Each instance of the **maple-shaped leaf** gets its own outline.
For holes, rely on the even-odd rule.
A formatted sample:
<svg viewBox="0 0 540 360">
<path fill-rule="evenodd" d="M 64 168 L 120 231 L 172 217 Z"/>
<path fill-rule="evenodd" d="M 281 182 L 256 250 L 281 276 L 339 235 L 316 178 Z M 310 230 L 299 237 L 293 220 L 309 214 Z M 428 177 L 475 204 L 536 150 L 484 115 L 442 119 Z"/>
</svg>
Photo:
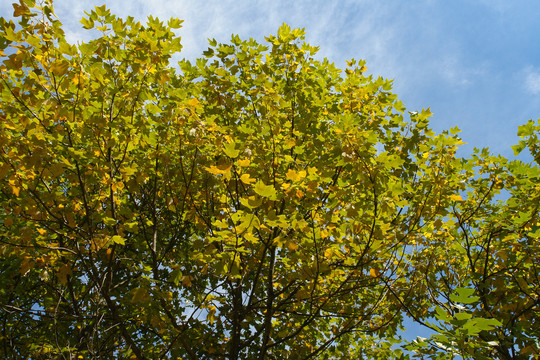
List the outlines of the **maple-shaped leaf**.
<svg viewBox="0 0 540 360">
<path fill-rule="evenodd" d="M 120 236 L 116 235 L 112 237 L 111 240 L 113 243 L 121 245 L 125 245 L 126 239 Z"/>
<path fill-rule="evenodd" d="M 268 185 L 264 184 L 265 183 L 260 180 L 255 184 L 254 189 L 254 191 L 259 195 L 267 198 L 271 200 L 277 200 L 277 193 L 275 189 L 272 185 Z"/>
<path fill-rule="evenodd" d="M 146 289 L 139 287 L 132 291 L 132 295 L 131 302 L 134 303 L 140 303 L 144 304 L 149 302 L 151 299 L 149 292 Z"/>
<path fill-rule="evenodd" d="M 240 150 L 236 149 L 235 147 L 235 143 L 229 143 L 225 145 L 224 146 L 223 150 L 226 155 L 231 158 L 235 158 L 239 156 Z"/>
<path fill-rule="evenodd" d="M 289 169 L 286 174 L 286 178 L 289 180 L 294 181 L 299 181 L 306 177 L 306 171 L 303 170 L 299 171 L 298 172 L 292 169 Z"/>
<path fill-rule="evenodd" d="M 219 175 L 225 175 L 229 173 L 231 169 L 232 165 L 232 164 L 228 163 L 230 164 L 225 163 L 227 164 L 224 164 L 216 166 L 213 165 L 209 167 L 205 167 L 205 170 L 212 174 Z"/>
</svg>

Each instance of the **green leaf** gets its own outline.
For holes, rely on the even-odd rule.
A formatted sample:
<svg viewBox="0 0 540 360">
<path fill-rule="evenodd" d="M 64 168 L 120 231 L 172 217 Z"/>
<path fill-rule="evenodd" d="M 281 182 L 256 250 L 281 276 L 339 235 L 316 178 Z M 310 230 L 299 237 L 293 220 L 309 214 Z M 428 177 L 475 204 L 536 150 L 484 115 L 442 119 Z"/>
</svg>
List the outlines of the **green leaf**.
<svg viewBox="0 0 540 360">
<path fill-rule="evenodd" d="M 515 156 L 519 155 L 525 147 L 526 146 L 525 142 L 521 141 L 516 145 L 512 145 L 511 147 L 513 151 Z"/>
<path fill-rule="evenodd" d="M 87 29 L 92 29 L 94 26 L 94 21 L 86 18 L 82 18 L 80 21 L 80 23 L 82 23 L 84 28 Z"/>
<path fill-rule="evenodd" d="M 223 148 L 225 154 L 229 157 L 234 159 L 235 158 L 240 154 L 240 150 L 239 150 L 235 148 L 235 144 L 234 142 L 230 142 L 232 143 L 225 144 Z"/>
<path fill-rule="evenodd" d="M 179 267 L 175 267 L 169 276 L 169 280 L 175 284 L 177 287 L 181 280 L 182 280 L 183 274 L 180 267 L 178 266 Z"/>
<path fill-rule="evenodd" d="M 533 134 L 535 129 L 535 125 L 534 121 L 530 120 L 525 124 L 519 126 L 518 129 L 517 135 L 521 137 L 527 137 L 532 135 Z"/>
<path fill-rule="evenodd" d="M 470 304 L 477 302 L 480 298 L 476 296 L 471 296 L 475 291 L 474 289 L 466 288 L 457 288 L 455 289 L 456 293 L 450 295 L 450 300 L 455 303 Z"/>
<path fill-rule="evenodd" d="M 439 320 L 446 322 L 449 318 L 449 314 L 444 310 L 441 307 L 437 306 L 435 310 L 436 310 L 436 312 L 435 317 Z"/>
<path fill-rule="evenodd" d="M 483 331 L 488 331 L 492 330 L 498 326 L 500 326 L 503 324 L 501 322 L 495 319 L 475 318 L 470 320 L 465 324 L 463 325 L 463 329 L 466 330 L 469 335 L 476 335 Z"/>
<path fill-rule="evenodd" d="M 471 313 L 459 312 L 460 313 L 455 313 L 454 316 L 455 316 L 457 320 L 467 320 L 473 317 Z"/>
</svg>

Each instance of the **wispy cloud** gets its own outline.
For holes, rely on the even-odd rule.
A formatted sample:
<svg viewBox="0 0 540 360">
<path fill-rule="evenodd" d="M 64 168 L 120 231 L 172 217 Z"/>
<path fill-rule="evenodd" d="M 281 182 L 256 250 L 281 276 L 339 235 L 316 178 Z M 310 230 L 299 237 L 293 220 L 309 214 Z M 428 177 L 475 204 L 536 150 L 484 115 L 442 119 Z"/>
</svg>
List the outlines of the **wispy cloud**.
<svg viewBox="0 0 540 360">
<path fill-rule="evenodd" d="M 524 78 L 524 83 L 525 89 L 529 92 L 533 94 L 540 94 L 540 69 L 536 68 L 532 66 L 528 66 L 523 70 Z"/>
<path fill-rule="evenodd" d="M 129 0 L 120 0 L 106 3 L 113 13 L 121 17 L 132 16 L 143 23 L 148 15 L 158 16 L 162 21 L 175 16 L 185 21 L 180 32 L 183 45 L 182 56 L 191 59 L 198 58 L 207 46 L 207 38 L 215 38 L 221 42 L 228 42 L 232 33 L 238 34 L 243 38 L 253 37 L 264 42 L 264 37 L 275 32 L 282 23 L 287 23 L 293 27 L 306 28 L 308 41 L 314 45 L 319 45 L 321 49 L 321 56 L 327 57 L 343 66 L 344 60 L 352 58 L 363 59 L 367 58 L 370 69 L 382 74 L 392 65 L 393 57 L 388 55 L 391 51 L 396 28 L 383 21 L 384 17 L 395 16 L 398 9 L 388 5 L 379 5 L 371 3 L 348 1 L 337 3 L 319 0 L 313 1 L 252 1 L 210 0 L 203 2 L 197 2 L 185 0 L 165 1 L 150 0 L 146 1 Z M 87 0 L 83 2 L 74 2 L 63 0 L 55 0 L 55 11 L 63 23 L 69 41 L 73 42 L 89 40 L 92 34 L 82 28 L 78 22 L 84 13 L 102 4 L 103 0 Z"/>
</svg>

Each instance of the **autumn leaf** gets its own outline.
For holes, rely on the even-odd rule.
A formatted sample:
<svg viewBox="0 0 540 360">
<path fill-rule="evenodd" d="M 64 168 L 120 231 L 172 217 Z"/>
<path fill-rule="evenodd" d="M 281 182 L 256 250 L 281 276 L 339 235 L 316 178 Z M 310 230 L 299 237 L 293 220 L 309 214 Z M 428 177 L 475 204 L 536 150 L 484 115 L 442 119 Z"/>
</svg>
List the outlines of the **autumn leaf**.
<svg viewBox="0 0 540 360">
<path fill-rule="evenodd" d="M 267 198 L 271 200 L 277 200 L 277 193 L 273 186 L 264 184 L 265 183 L 260 180 L 254 185 L 254 191 L 261 196 Z"/>
<path fill-rule="evenodd" d="M 188 275 L 186 275 L 182 277 L 182 284 L 187 287 L 190 287 L 192 284 L 192 277 Z"/>
<path fill-rule="evenodd" d="M 375 278 L 380 276 L 380 272 L 379 270 L 375 268 L 371 268 L 369 273 L 371 277 Z"/>
<path fill-rule="evenodd" d="M 67 72 L 69 65 L 68 61 L 62 60 L 60 61 L 55 61 L 50 67 L 50 71 L 56 76 L 60 76 L 64 75 Z"/>
<path fill-rule="evenodd" d="M 242 167 L 248 167 L 250 163 L 250 160 L 248 159 L 239 159 L 241 160 L 237 160 L 237 164 Z"/>
<path fill-rule="evenodd" d="M 67 276 L 71 275 L 72 274 L 72 270 L 70 265 L 68 264 L 64 264 L 57 272 L 56 276 L 57 274 L 58 279 L 62 285 L 66 285 L 67 281 Z"/>
<path fill-rule="evenodd" d="M 29 257 L 24 257 L 20 266 L 19 272 L 21 276 L 22 275 L 25 276 L 35 265 L 34 261 Z"/>
<path fill-rule="evenodd" d="M 3 222 L 5 227 L 9 227 L 13 225 L 13 218 L 10 216 L 6 216 L 4 220 L 4 222 Z"/>
<path fill-rule="evenodd" d="M 252 178 L 251 178 L 249 174 L 243 174 L 240 176 L 240 180 L 245 184 L 249 185 L 255 182 L 256 180 Z"/>
<path fill-rule="evenodd" d="M 111 240 L 113 243 L 121 245 L 125 245 L 126 239 L 120 236 L 116 235 L 112 237 Z"/>
<path fill-rule="evenodd" d="M 224 164 L 216 166 L 213 165 L 209 167 L 205 167 L 205 170 L 212 174 L 220 175 L 229 174 L 232 166 L 232 164 L 228 163 L 230 164 Z"/>
<path fill-rule="evenodd" d="M 224 153 L 229 157 L 232 158 L 237 158 L 241 151 L 235 148 L 235 144 L 234 142 L 230 142 L 232 143 L 225 144 L 223 148 Z"/>
<path fill-rule="evenodd" d="M 147 304 L 151 299 L 149 292 L 146 289 L 139 287 L 132 291 L 132 294 L 131 303 L 137 304 L 135 303 Z"/>
<path fill-rule="evenodd" d="M 251 209 L 254 209 L 262 205 L 262 199 L 258 197 L 254 196 L 251 196 L 247 198 L 241 198 L 240 201 L 241 204 Z"/>
<path fill-rule="evenodd" d="M 306 171 L 302 170 L 298 172 L 292 169 L 289 169 L 286 174 L 286 178 L 289 180 L 294 181 L 299 181 L 306 177 L 307 174 Z"/>
</svg>

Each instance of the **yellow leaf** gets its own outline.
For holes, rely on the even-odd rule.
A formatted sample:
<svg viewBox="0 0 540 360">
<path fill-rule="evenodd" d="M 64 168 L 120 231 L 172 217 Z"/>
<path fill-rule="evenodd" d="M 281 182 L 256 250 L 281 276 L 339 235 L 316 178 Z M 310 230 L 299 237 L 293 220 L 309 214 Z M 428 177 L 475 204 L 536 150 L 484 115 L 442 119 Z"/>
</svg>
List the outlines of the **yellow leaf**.
<svg viewBox="0 0 540 360">
<path fill-rule="evenodd" d="M 294 170 L 290 169 L 289 169 L 286 174 L 286 178 L 289 180 L 294 181 L 299 181 L 306 177 L 306 171 L 302 170 L 298 172 Z"/>
<path fill-rule="evenodd" d="M 257 243 L 259 242 L 259 238 L 252 233 L 251 232 L 247 232 L 243 234 L 244 238 L 248 241 L 252 243 Z"/>
<path fill-rule="evenodd" d="M 266 185 L 261 181 L 260 180 L 255 184 L 254 189 L 254 191 L 261 196 L 268 198 L 271 200 L 277 200 L 277 193 L 275 189 L 272 185 Z"/>
<path fill-rule="evenodd" d="M 380 274 L 379 270 L 375 268 L 371 268 L 370 271 L 370 276 L 376 278 L 374 277 L 378 277 Z"/>
<path fill-rule="evenodd" d="M 292 169 L 289 169 L 286 174 L 286 177 L 288 180 L 295 181 L 298 179 L 298 175 L 296 171 Z"/>
<path fill-rule="evenodd" d="M 11 188 L 14 195 L 17 196 L 19 195 L 20 191 L 20 187 L 14 186 L 11 187 Z"/>
<path fill-rule="evenodd" d="M 241 198 L 240 200 L 241 204 L 251 209 L 253 209 L 259 207 L 262 203 L 262 199 L 258 198 L 254 197 L 256 196 L 252 196 L 248 198 Z"/>
<path fill-rule="evenodd" d="M 51 64 L 50 69 L 51 72 L 56 76 L 60 76 L 64 75 L 67 71 L 69 66 L 68 62 L 64 60 L 56 60 L 55 62 Z"/>
<path fill-rule="evenodd" d="M 297 244 L 293 242 L 289 241 L 287 244 L 287 248 L 291 251 L 294 251 L 298 249 L 299 248 L 298 244 Z"/>
<path fill-rule="evenodd" d="M 285 241 L 284 241 L 283 237 L 282 237 L 279 236 L 274 239 L 274 244 L 279 247 L 283 247 L 285 245 Z"/>
<path fill-rule="evenodd" d="M 120 236 L 116 235 L 111 238 L 112 242 L 117 243 L 115 244 L 125 245 L 125 243 L 126 239 Z"/>
<path fill-rule="evenodd" d="M 37 229 L 38 233 L 41 235 L 47 234 L 45 233 L 48 232 L 44 229 L 41 228 Z"/>
<path fill-rule="evenodd" d="M 255 182 L 255 179 L 251 178 L 249 174 L 243 174 L 242 176 L 241 174 L 240 180 L 244 183 L 249 185 Z"/>
<path fill-rule="evenodd" d="M 450 199 L 454 201 L 463 201 L 462 197 L 460 195 L 454 194 L 452 195 L 450 195 Z"/>
<path fill-rule="evenodd" d="M 230 173 L 230 169 L 231 171 L 232 164 L 222 164 L 222 165 L 206 167 L 205 166 L 205 170 L 212 174 L 219 175 L 224 175 Z"/>
<path fill-rule="evenodd" d="M 91 250 L 93 251 L 97 251 L 106 246 L 107 246 L 108 242 L 109 242 L 109 238 L 106 236 L 100 235 L 98 235 L 92 239 L 91 242 Z"/>
<path fill-rule="evenodd" d="M 246 167 L 249 166 L 250 162 L 250 160 L 248 159 L 241 159 L 243 160 L 239 160 L 238 159 L 237 164 L 242 167 Z"/>
<path fill-rule="evenodd" d="M 162 85 L 170 80 L 170 78 L 167 73 L 163 72 L 161 73 L 161 77 L 160 81 L 161 85 Z"/>
<path fill-rule="evenodd" d="M 193 98 L 189 100 L 189 105 L 193 107 L 196 107 L 197 106 L 199 102 L 196 98 Z"/>
<path fill-rule="evenodd" d="M 166 291 L 162 293 L 162 296 L 164 300 L 168 301 L 172 301 L 174 299 L 173 297 L 173 293 L 170 291 Z"/>
<path fill-rule="evenodd" d="M 296 145 L 296 141 L 292 139 L 289 139 L 285 140 L 285 142 L 289 148 L 290 148 Z"/>
<path fill-rule="evenodd" d="M 216 308 L 216 307 L 212 305 L 208 308 L 207 319 L 212 325 L 215 320 Z"/>
<path fill-rule="evenodd" d="M 422 154 L 422 156 L 424 159 L 428 158 L 430 154 L 427 152 L 426 152 Z"/>
</svg>

